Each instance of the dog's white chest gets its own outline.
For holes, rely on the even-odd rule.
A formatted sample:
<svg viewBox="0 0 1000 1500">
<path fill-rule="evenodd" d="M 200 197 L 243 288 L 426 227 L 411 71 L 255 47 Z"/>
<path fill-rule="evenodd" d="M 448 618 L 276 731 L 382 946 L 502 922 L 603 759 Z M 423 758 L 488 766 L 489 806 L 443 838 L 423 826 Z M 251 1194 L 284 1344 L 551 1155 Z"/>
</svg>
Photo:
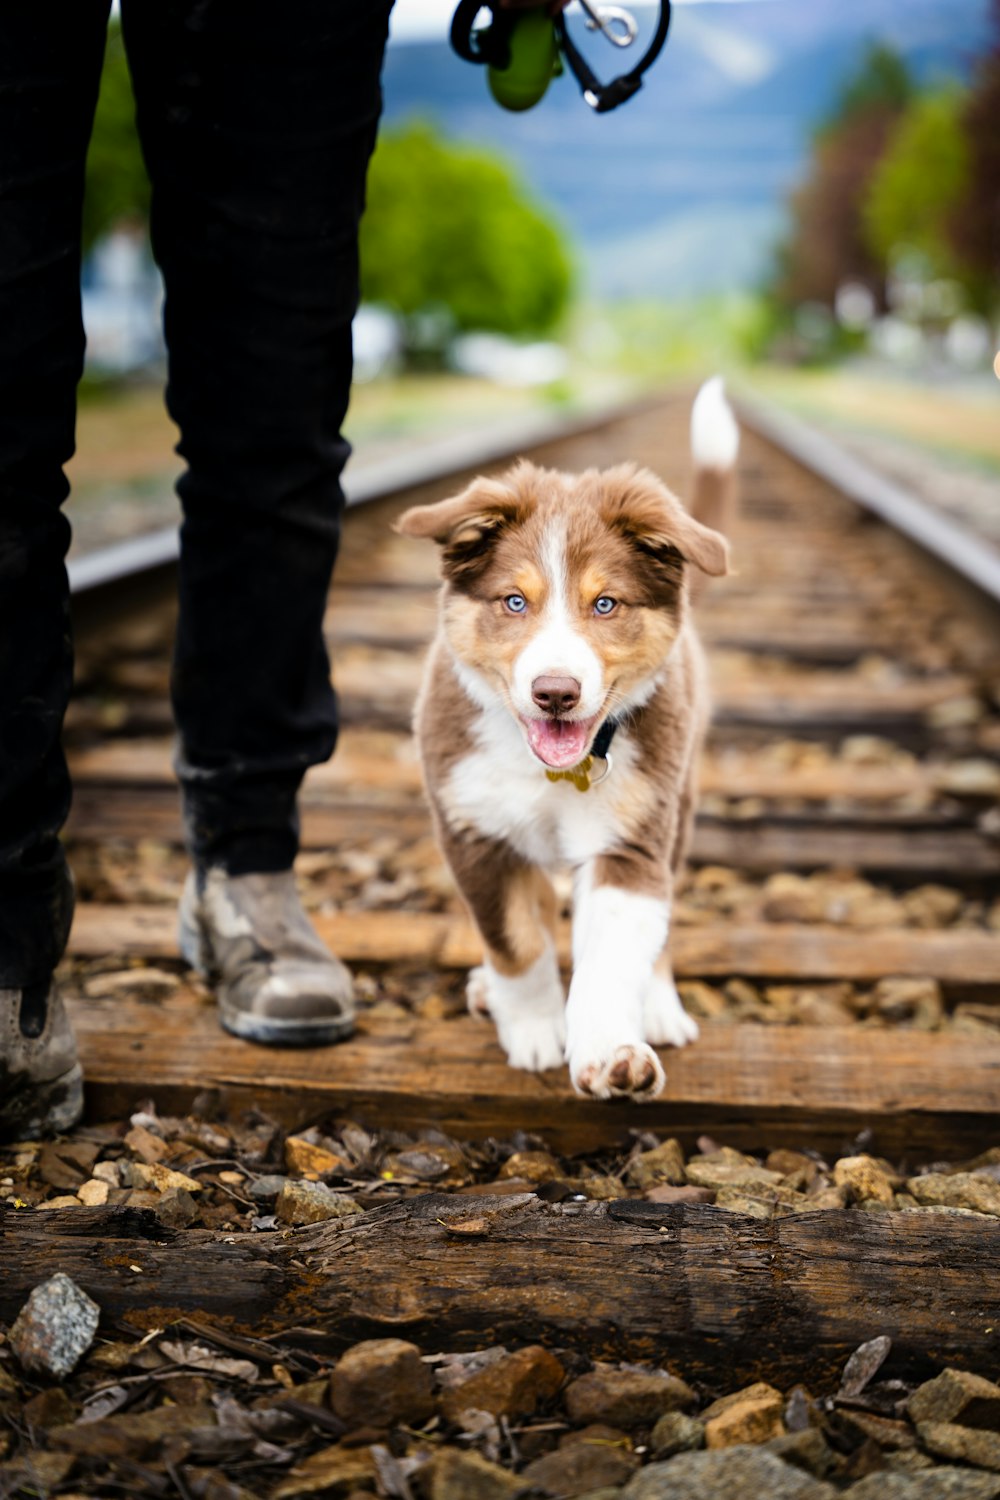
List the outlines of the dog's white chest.
<svg viewBox="0 0 1000 1500">
<path fill-rule="evenodd" d="M 582 864 L 615 845 L 620 823 L 610 779 L 581 793 L 570 781 L 549 782 L 543 766 L 532 760 L 515 728 L 513 737 L 505 735 L 501 743 L 493 744 L 483 735 L 477 748 L 455 764 L 440 794 L 446 816 L 453 829 L 466 828 L 483 835 L 508 842 L 528 860 L 545 867 Z M 621 764 L 611 775 L 627 775 L 631 748 L 624 744 L 615 753 Z"/>
</svg>

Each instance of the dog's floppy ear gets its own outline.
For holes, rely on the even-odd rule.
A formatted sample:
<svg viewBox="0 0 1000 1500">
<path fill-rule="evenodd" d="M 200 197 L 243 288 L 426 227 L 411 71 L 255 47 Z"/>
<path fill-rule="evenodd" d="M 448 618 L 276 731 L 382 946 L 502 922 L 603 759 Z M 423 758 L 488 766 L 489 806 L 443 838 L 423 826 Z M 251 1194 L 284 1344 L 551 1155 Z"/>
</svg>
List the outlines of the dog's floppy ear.
<svg viewBox="0 0 1000 1500">
<path fill-rule="evenodd" d="M 720 577 L 728 572 L 729 549 L 727 541 L 720 533 L 705 526 L 691 516 L 679 499 L 650 471 L 625 466 L 605 474 L 602 504 L 606 519 L 630 539 L 640 552 L 661 566 L 675 584 L 679 581 L 681 561 L 689 562 L 706 574 Z"/>
<path fill-rule="evenodd" d="M 434 540 L 442 548 L 442 566 L 445 577 L 454 583 L 470 582 L 485 569 L 493 545 L 503 529 L 518 520 L 525 508 L 524 501 L 502 482 L 478 477 L 459 495 L 435 504 L 410 508 L 395 522 L 394 529 L 403 535 Z"/>
</svg>

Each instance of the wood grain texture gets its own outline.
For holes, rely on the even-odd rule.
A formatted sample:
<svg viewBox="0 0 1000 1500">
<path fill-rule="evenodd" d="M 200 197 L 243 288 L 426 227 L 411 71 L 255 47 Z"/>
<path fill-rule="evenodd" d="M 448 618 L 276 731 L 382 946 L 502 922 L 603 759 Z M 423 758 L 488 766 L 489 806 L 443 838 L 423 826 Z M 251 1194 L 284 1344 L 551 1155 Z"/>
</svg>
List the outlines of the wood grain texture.
<svg viewBox="0 0 1000 1500">
<path fill-rule="evenodd" d="M 1000 1038 L 855 1028 L 705 1027 L 697 1045 L 664 1053 L 667 1087 L 655 1101 L 599 1103 L 574 1096 L 565 1068 L 536 1075 L 508 1067 L 490 1023 L 465 1016 L 434 1023 L 411 1018 L 388 1024 L 362 1016 L 357 1035 L 336 1046 L 312 1050 L 274 1049 L 247 1044 L 220 1031 L 212 1002 L 183 989 L 163 1003 L 120 994 L 107 1001 L 68 1001 L 86 1075 L 90 1119 L 121 1117 L 151 1095 L 162 1112 L 184 1112 L 203 1089 L 215 1090 L 228 1109 L 257 1107 L 296 1128 L 325 1114 L 354 1117 L 380 1128 L 419 1130 L 433 1124 L 459 1137 L 508 1136 L 517 1129 L 538 1130 L 556 1149 L 583 1150 L 620 1141 L 632 1127 L 676 1133 L 689 1145 L 706 1131 L 735 1146 L 811 1145 L 839 1151 L 862 1130 L 872 1128 L 879 1148 L 888 1154 L 973 1154 L 994 1143 L 1000 1129 Z"/>
<path fill-rule="evenodd" d="M 434 1194 L 333 1224 L 256 1236 L 165 1231 L 150 1212 L 85 1209 L 27 1214 L 7 1211 L 0 1220 L 0 1318 L 11 1318 L 36 1282 L 58 1267 L 99 1303 L 108 1330 L 120 1321 L 145 1329 L 192 1311 L 245 1334 L 282 1337 L 333 1351 L 359 1338 L 392 1336 L 413 1339 L 429 1350 L 539 1341 L 583 1349 L 589 1356 L 649 1360 L 707 1384 L 805 1380 L 817 1391 L 835 1380 L 848 1353 L 863 1339 L 886 1333 L 894 1342 L 891 1373 L 920 1374 L 947 1362 L 991 1377 L 1000 1373 L 1000 1222 L 932 1215 L 819 1212 L 764 1223 L 700 1204 L 665 1207 L 641 1203 L 548 1205 L 535 1198 L 468 1198 Z M 447 1221 L 485 1216 L 489 1231 L 469 1242 L 448 1232 Z"/>
</svg>

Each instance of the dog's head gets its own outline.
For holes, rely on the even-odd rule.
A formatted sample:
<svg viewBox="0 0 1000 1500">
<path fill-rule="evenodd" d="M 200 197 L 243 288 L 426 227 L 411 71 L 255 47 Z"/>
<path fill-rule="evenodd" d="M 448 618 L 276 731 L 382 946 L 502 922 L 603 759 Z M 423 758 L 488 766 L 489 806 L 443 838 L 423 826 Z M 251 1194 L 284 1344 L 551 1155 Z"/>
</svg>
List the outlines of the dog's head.
<svg viewBox="0 0 1000 1500">
<path fill-rule="evenodd" d="M 587 753 L 601 722 L 639 706 L 649 695 L 683 622 L 687 604 L 685 574 L 689 565 L 718 576 L 727 570 L 727 545 L 722 536 L 694 521 L 677 498 L 650 472 L 629 466 L 572 477 L 522 462 L 500 479 L 478 479 L 457 497 L 407 511 L 396 525 L 402 534 L 433 539 L 440 546 L 444 579 L 444 630 L 467 690 L 484 706 L 500 696 L 520 724 L 530 751 L 547 766 L 562 769 L 578 764 Z"/>
</svg>

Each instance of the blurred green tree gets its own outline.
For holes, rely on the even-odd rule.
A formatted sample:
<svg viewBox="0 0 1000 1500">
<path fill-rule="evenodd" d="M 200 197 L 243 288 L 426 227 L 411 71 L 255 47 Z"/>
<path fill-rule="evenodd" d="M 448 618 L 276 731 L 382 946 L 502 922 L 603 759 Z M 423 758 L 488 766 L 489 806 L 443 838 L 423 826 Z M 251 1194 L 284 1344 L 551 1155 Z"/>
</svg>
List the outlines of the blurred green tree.
<svg viewBox="0 0 1000 1500">
<path fill-rule="evenodd" d="M 965 93 L 955 87 L 943 92 L 921 96 L 912 101 L 893 126 L 882 156 L 868 180 L 862 207 L 865 241 L 884 268 L 890 265 L 894 254 L 905 248 L 920 251 L 934 275 L 951 277 L 960 274 L 960 266 L 948 233 L 948 218 L 965 196 L 970 178 L 970 151 L 964 125 Z"/>
<path fill-rule="evenodd" d="M 838 286 L 849 279 L 867 284 L 881 301 L 885 291 L 882 267 L 866 241 L 860 207 L 893 125 L 913 97 L 913 85 L 903 60 L 889 48 L 877 44 L 869 49 L 857 73 L 848 81 L 830 115 L 819 126 L 814 137 L 808 176 L 790 200 L 791 231 L 778 251 L 770 294 L 779 305 L 790 309 L 810 300 L 832 307 Z"/>
<path fill-rule="evenodd" d="M 124 219 L 148 221 L 150 190 L 135 127 L 133 95 L 120 24 L 113 19 L 109 26 L 100 93 L 86 165 L 83 217 L 83 243 L 85 252 L 103 235 Z"/>
<path fill-rule="evenodd" d="M 973 306 L 988 316 L 1000 312 L 1000 0 L 992 0 L 993 44 L 978 66 L 962 116 L 968 154 L 968 175 L 966 189 L 950 212 L 948 227 L 950 241 L 963 269 L 963 278 Z"/>
<path fill-rule="evenodd" d="M 370 168 L 366 211 L 361 230 L 362 293 L 366 299 L 394 309 L 406 319 L 417 320 L 424 314 L 442 313 L 459 330 L 491 330 L 510 335 L 541 333 L 553 327 L 567 307 L 572 283 L 571 264 L 559 230 L 540 208 L 533 204 L 511 170 L 488 152 L 455 147 L 441 139 L 428 124 L 414 124 L 382 135 Z"/>
</svg>

